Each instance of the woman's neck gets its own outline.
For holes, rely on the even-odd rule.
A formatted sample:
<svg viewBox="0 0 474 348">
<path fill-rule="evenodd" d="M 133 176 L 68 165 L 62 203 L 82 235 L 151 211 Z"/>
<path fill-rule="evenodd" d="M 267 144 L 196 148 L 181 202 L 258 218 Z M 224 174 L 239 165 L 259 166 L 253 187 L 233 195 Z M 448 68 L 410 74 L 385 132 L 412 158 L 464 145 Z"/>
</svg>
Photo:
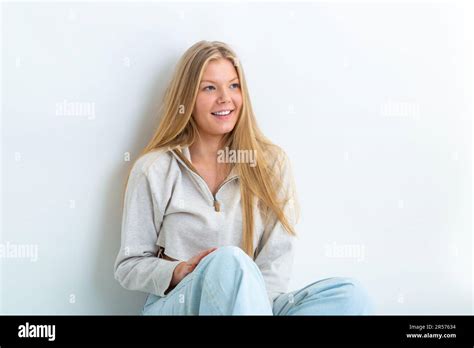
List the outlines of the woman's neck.
<svg viewBox="0 0 474 348">
<path fill-rule="evenodd" d="M 214 163 L 217 161 L 217 153 L 221 146 L 222 137 L 204 137 L 201 135 L 189 148 L 191 156 L 193 162 L 197 162 Z"/>
</svg>

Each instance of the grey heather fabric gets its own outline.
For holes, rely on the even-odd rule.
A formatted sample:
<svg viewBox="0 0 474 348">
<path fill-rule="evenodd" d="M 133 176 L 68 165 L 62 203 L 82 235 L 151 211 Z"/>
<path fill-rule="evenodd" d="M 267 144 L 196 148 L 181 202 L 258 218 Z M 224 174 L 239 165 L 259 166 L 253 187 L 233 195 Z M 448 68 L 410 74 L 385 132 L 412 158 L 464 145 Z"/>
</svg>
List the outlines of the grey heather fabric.
<svg viewBox="0 0 474 348">
<path fill-rule="evenodd" d="M 214 197 L 205 181 L 196 173 L 174 152 L 179 151 L 192 163 L 188 147 L 172 150 L 161 150 L 149 153 L 138 159 L 133 166 L 126 189 L 122 221 L 121 246 L 114 265 L 114 277 L 124 288 L 164 296 L 169 287 L 174 269 L 179 263 L 188 259 L 207 248 L 229 245 L 241 246 L 242 234 L 242 213 L 240 201 L 239 177 L 233 169 Z M 264 278 L 268 296 L 271 303 L 279 294 L 287 292 L 293 264 L 295 236 L 288 234 L 274 214 L 262 213 L 255 203 L 254 221 L 254 260 L 261 271 Z M 280 167 L 275 164 L 281 164 L 282 171 L 276 173 L 282 181 L 282 188 L 278 197 L 283 198 L 294 192 L 294 183 L 290 163 L 286 155 L 283 151 L 273 163 L 275 172 Z M 285 206 L 285 214 L 291 223 L 296 224 L 294 199 L 290 199 Z M 158 257 L 162 250 L 168 256 L 179 261 L 170 261 Z M 214 200 L 220 203 L 220 211 L 215 211 Z"/>
</svg>

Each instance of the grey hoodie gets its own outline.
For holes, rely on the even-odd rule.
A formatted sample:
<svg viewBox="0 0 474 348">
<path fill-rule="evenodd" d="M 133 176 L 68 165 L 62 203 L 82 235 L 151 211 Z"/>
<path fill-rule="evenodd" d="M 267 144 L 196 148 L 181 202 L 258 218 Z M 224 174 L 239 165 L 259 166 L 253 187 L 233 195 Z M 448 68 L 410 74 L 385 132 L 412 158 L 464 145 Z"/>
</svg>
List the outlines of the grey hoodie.
<svg viewBox="0 0 474 348">
<path fill-rule="evenodd" d="M 123 287 L 130 290 L 136 290 L 160 296 L 166 296 L 165 292 L 169 287 L 175 267 L 181 262 L 189 259 L 205 249 L 228 245 L 241 246 L 242 236 L 242 216 L 239 178 L 234 168 L 218 189 L 217 193 L 213 195 L 204 179 L 187 165 L 183 157 L 192 164 L 189 148 L 183 147 L 175 150 L 160 150 L 149 153 L 139 158 L 132 167 L 125 194 L 121 235 L 121 247 L 114 265 L 114 276 Z M 280 294 L 287 292 L 293 264 L 295 237 L 288 234 L 274 214 L 266 214 L 254 204 L 254 260 L 262 273 L 270 303 Z M 286 155 L 283 151 L 273 163 L 275 172 L 279 168 L 276 164 L 282 165 L 282 170 L 276 173 L 284 183 L 278 198 L 286 197 L 294 187 L 294 183 L 290 164 Z M 291 224 L 296 223 L 294 199 L 290 199 L 285 206 L 285 213 Z M 162 258 L 162 253 L 176 260 L 172 261 Z"/>
</svg>

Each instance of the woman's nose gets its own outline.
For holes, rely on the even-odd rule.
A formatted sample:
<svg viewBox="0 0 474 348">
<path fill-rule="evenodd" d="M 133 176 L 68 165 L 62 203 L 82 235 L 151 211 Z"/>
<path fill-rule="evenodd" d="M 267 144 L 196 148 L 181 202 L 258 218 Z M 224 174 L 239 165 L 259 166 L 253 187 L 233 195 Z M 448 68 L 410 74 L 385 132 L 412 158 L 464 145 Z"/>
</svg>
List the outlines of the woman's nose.
<svg viewBox="0 0 474 348">
<path fill-rule="evenodd" d="M 219 104 L 220 103 L 224 103 L 230 101 L 230 99 L 228 93 L 226 91 L 222 91 L 218 99 Z"/>
</svg>

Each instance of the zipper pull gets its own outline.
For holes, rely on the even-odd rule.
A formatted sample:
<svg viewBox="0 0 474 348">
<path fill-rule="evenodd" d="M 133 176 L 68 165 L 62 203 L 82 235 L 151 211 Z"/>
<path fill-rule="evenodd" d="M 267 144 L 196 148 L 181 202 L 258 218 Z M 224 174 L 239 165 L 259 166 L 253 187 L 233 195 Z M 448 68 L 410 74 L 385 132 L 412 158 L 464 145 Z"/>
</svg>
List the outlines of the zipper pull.
<svg viewBox="0 0 474 348">
<path fill-rule="evenodd" d="M 215 198 L 214 200 L 214 207 L 216 212 L 220 212 L 220 204 Z"/>
</svg>

